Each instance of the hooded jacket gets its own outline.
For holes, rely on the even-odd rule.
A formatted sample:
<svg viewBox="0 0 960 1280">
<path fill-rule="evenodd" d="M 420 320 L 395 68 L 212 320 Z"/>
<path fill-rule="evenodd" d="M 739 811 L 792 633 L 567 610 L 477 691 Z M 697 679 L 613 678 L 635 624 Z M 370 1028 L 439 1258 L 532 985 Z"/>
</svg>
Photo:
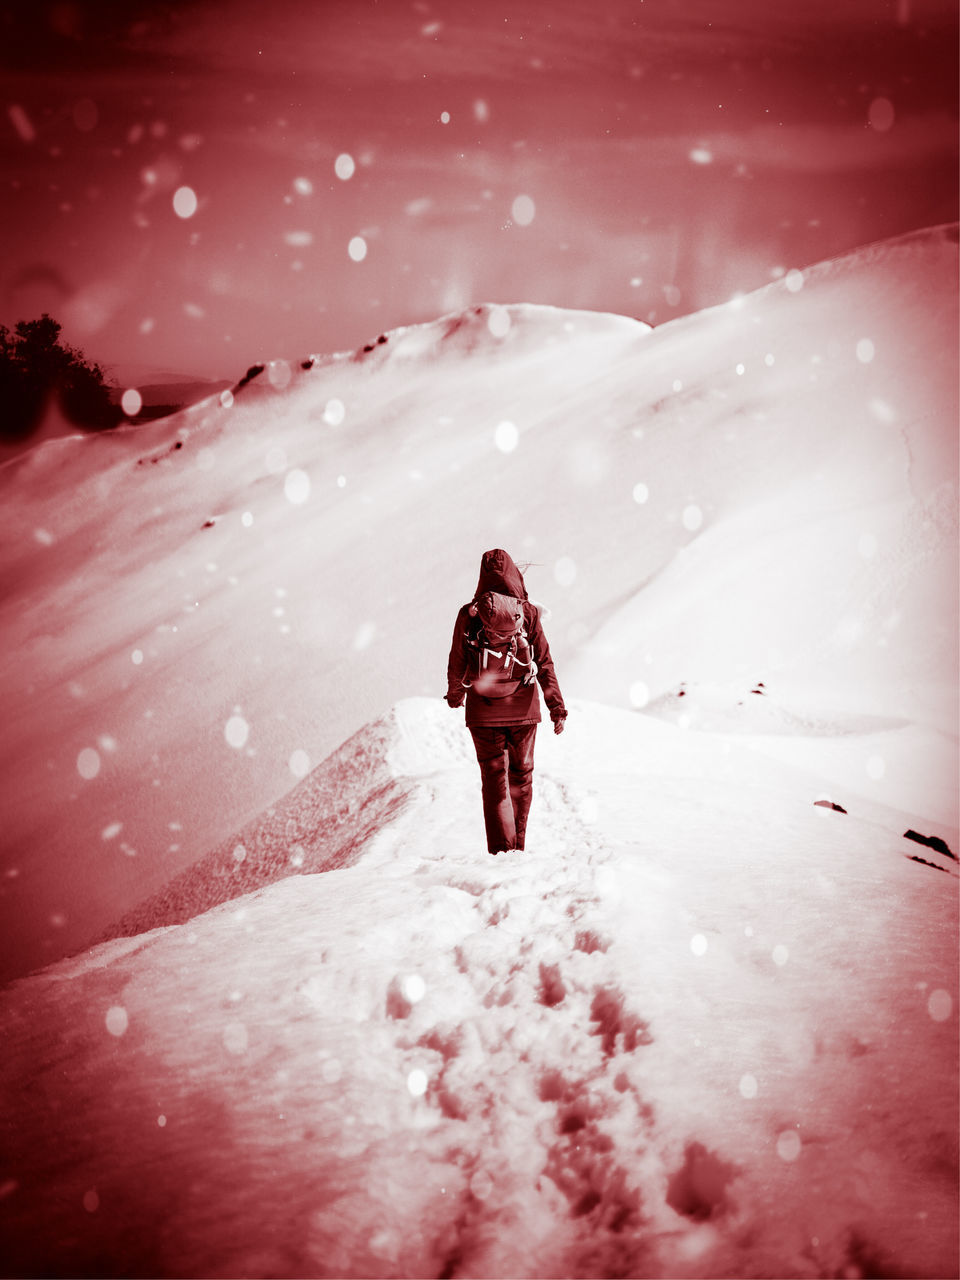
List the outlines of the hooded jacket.
<svg viewBox="0 0 960 1280">
<path fill-rule="evenodd" d="M 456 708 L 466 700 L 466 726 L 473 727 L 518 725 L 539 723 L 541 719 L 540 702 L 536 684 L 523 685 L 514 693 L 502 698 L 487 698 L 464 686 L 463 680 L 468 679 L 468 651 L 465 637 L 473 620 L 469 612 L 471 605 L 488 590 L 512 596 L 522 601 L 526 633 L 537 665 L 537 678 L 553 722 L 565 719 L 567 714 L 557 680 L 548 644 L 542 628 L 539 607 L 529 601 L 522 575 L 510 555 L 500 548 L 483 553 L 477 587 L 472 601 L 462 606 L 456 620 L 447 669 L 447 703 Z"/>
</svg>

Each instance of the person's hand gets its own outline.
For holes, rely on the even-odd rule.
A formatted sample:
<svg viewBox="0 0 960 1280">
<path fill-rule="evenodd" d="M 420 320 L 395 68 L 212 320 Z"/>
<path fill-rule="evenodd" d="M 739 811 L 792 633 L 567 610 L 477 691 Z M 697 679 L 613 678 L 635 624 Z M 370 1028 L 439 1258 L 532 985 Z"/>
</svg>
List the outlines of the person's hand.
<svg viewBox="0 0 960 1280">
<path fill-rule="evenodd" d="M 554 722 L 554 733 L 557 735 L 563 733 L 565 725 L 565 719 L 560 719 Z"/>
</svg>

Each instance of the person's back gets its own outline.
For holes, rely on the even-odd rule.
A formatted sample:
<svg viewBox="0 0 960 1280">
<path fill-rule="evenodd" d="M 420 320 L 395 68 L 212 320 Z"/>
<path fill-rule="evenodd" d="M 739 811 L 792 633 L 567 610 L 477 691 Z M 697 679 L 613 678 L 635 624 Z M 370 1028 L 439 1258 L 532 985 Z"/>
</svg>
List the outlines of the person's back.
<svg viewBox="0 0 960 1280">
<path fill-rule="evenodd" d="M 507 552 L 496 548 L 483 554 L 476 594 L 458 613 L 448 662 L 446 702 L 454 709 L 466 703 L 466 723 L 474 742 L 480 769 L 488 850 L 492 854 L 525 847 L 525 834 L 531 799 L 535 735 L 541 716 L 538 686 L 542 689 L 556 734 L 562 732 L 567 714 L 561 695 L 538 607 L 529 601 L 521 572 Z M 513 611 L 517 617 L 512 633 L 487 634 L 494 614 L 500 620 Z"/>
</svg>

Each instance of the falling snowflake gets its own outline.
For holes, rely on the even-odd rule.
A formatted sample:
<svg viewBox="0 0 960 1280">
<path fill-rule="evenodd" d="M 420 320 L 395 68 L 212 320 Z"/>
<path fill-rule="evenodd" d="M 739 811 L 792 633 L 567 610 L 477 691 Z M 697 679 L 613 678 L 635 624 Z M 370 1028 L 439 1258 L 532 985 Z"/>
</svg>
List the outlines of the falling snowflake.
<svg viewBox="0 0 960 1280">
<path fill-rule="evenodd" d="M 630 685 L 629 692 L 629 701 L 634 708 L 639 709 L 646 707 L 650 699 L 650 691 L 648 685 L 642 681 L 635 681 Z"/>
<path fill-rule="evenodd" d="M 310 498 L 311 484 L 309 476 L 306 472 L 300 469 L 292 469 L 286 475 L 284 485 L 284 493 L 287 501 L 294 505 L 302 505 Z"/>
<path fill-rule="evenodd" d="M 416 974 L 411 974 L 404 979 L 402 985 L 403 992 L 407 1000 L 412 1004 L 416 1004 L 424 997 L 426 990 L 426 985 L 422 977 Z"/>
<path fill-rule="evenodd" d="M 856 355 L 859 362 L 865 364 L 871 363 L 874 360 L 875 350 L 874 344 L 870 338 L 862 338 L 857 342 L 856 349 Z"/>
<path fill-rule="evenodd" d="M 121 1006 L 111 1006 L 105 1016 L 105 1024 L 108 1031 L 112 1036 L 119 1038 L 125 1034 L 129 1025 L 129 1017 L 125 1008 Z"/>
<path fill-rule="evenodd" d="M 78 773 L 85 780 L 91 780 L 99 774 L 101 765 L 101 759 L 99 754 L 95 749 L 87 747 L 81 750 L 78 755 L 76 765 Z"/>
<path fill-rule="evenodd" d="M 776 1145 L 778 1155 L 784 1161 L 790 1163 L 795 1161 L 801 1153 L 802 1144 L 799 1134 L 793 1129 L 788 1129 L 783 1131 L 778 1135 Z"/>
<path fill-rule="evenodd" d="M 511 453 L 516 449 L 519 441 L 519 430 L 512 421 L 504 420 L 499 423 L 495 429 L 494 436 L 494 442 L 497 449 L 504 453 Z"/>
<path fill-rule="evenodd" d="M 198 210 L 198 199 L 193 189 L 188 186 L 181 186 L 175 191 L 172 202 L 175 213 L 182 219 L 190 219 Z"/>
<path fill-rule="evenodd" d="M 224 729 L 224 735 L 228 745 L 238 750 L 242 749 L 247 743 L 250 730 L 247 721 L 239 714 L 234 714 L 228 720 Z"/>
<path fill-rule="evenodd" d="M 561 556 L 554 565 L 554 578 L 561 587 L 570 587 L 577 578 L 577 568 L 573 559 L 568 556 Z"/>
<path fill-rule="evenodd" d="M 123 392 L 121 399 L 121 407 L 125 415 L 129 417 L 135 417 L 140 411 L 142 407 L 142 397 L 139 391 L 135 388 L 129 388 Z"/>
<path fill-rule="evenodd" d="M 739 1092 L 744 1099 L 752 1099 L 756 1097 L 758 1093 L 758 1083 L 755 1077 L 750 1074 L 745 1074 L 740 1078 L 739 1085 Z"/>
<path fill-rule="evenodd" d="M 699 506 L 695 504 L 690 504 L 684 510 L 682 514 L 682 521 L 684 528 L 691 532 L 695 532 L 700 529 L 703 523 L 703 513 Z"/>
<path fill-rule="evenodd" d="M 953 1002 L 949 992 L 941 988 L 933 991 L 926 1002 L 929 1015 L 934 1022 L 946 1022 L 952 1014 Z"/>
<path fill-rule="evenodd" d="M 407 1087 L 410 1093 L 415 1097 L 421 1097 L 426 1093 L 428 1086 L 428 1078 L 426 1072 L 419 1068 L 415 1068 L 408 1073 L 407 1080 Z"/>
<path fill-rule="evenodd" d="M 509 311 L 503 306 L 493 306 L 490 311 L 487 318 L 487 325 L 490 332 L 495 338 L 503 338 L 510 330 L 512 323 Z"/>
<path fill-rule="evenodd" d="M 311 765 L 310 757 L 306 751 L 298 748 L 291 755 L 288 762 L 288 766 L 293 776 L 299 779 L 305 778 L 310 771 Z"/>
<path fill-rule="evenodd" d="M 529 195 L 521 194 L 512 201 L 511 212 L 513 220 L 517 225 L 525 227 L 531 225 L 536 215 L 536 208 L 534 200 Z"/>
</svg>

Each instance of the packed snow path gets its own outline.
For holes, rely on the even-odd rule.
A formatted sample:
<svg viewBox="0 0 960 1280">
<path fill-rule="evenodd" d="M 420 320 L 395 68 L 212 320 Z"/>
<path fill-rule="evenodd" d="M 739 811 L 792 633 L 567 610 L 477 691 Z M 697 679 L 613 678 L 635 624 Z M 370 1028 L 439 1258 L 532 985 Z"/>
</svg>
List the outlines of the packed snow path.
<svg viewBox="0 0 960 1280">
<path fill-rule="evenodd" d="M 742 746 L 589 704 L 576 705 L 563 738 L 542 734 L 529 852 L 493 859 L 484 852 L 477 774 L 461 719 L 437 702 L 414 698 L 359 735 L 349 751 L 377 761 L 342 798 L 364 820 L 361 787 L 374 794 L 391 774 L 406 794 L 336 870 L 275 880 L 274 855 L 292 856 L 282 836 L 248 843 L 275 882 L 186 922 L 107 944 L 9 987 L 0 997 L 7 1150 L 0 1176 L 0 1225 L 8 1274 L 379 1276 L 779 1276 L 954 1275 L 956 1264 L 956 871 L 949 858 L 930 855 L 941 871 L 915 863 L 898 814 L 860 803 L 847 815 L 816 805 L 817 780 Z M 217 898 L 217 863 L 207 860 L 207 891 Z M 329 766 L 347 792 L 351 782 L 335 756 Z M 160 896 L 155 913 L 181 909 Z"/>
</svg>

